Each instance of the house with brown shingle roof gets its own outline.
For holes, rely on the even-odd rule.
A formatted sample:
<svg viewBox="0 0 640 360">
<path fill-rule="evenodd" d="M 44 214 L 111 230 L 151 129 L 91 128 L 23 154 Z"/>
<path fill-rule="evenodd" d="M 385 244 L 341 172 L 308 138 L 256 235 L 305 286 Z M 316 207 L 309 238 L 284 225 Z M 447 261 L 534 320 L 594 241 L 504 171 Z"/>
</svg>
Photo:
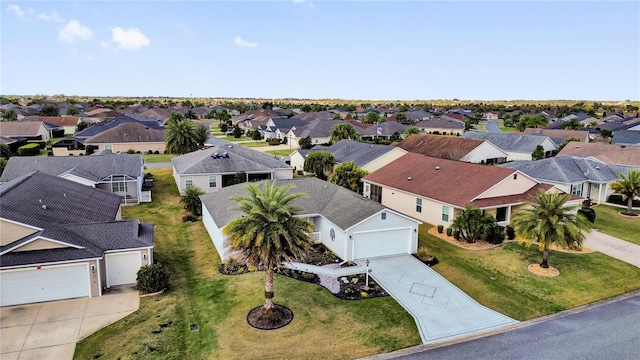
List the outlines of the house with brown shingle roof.
<svg viewBox="0 0 640 360">
<path fill-rule="evenodd" d="M 433 157 L 475 163 L 484 163 L 488 164 L 501 163 L 506 161 L 508 154 L 493 144 L 485 140 L 477 139 L 470 139 L 454 137 L 448 137 L 433 135 L 425 135 L 413 134 L 403 140 L 397 146 L 407 151 Z"/>
<path fill-rule="evenodd" d="M 465 130 L 465 126 L 464 122 L 449 116 L 450 115 L 445 116 L 432 118 L 416 123 L 418 124 L 413 125 L 426 134 L 444 134 L 459 135 L 463 134 Z"/>
<path fill-rule="evenodd" d="M 596 159 L 608 165 L 617 165 L 640 166 L 640 147 L 630 146 L 622 146 L 599 142 L 581 143 L 575 143 L 567 144 L 557 155 L 558 157 L 565 156 L 572 156 Z"/>
<path fill-rule="evenodd" d="M 508 224 L 514 211 L 522 206 L 540 191 L 560 191 L 552 185 L 541 183 L 517 170 L 430 157 L 413 153 L 409 153 L 365 177 L 363 195 L 403 214 L 430 224 L 449 227 L 456 216 L 460 214 L 467 204 L 477 207 L 494 216 L 500 225 Z M 581 198 L 575 196 L 571 199 L 572 204 L 580 202 Z"/>
<path fill-rule="evenodd" d="M 595 135 L 591 136 L 589 131 L 583 130 L 571 130 L 555 129 L 533 128 L 528 128 L 520 134 L 531 135 L 540 135 L 547 136 L 553 139 L 559 145 L 557 139 L 559 139 L 560 143 L 567 140 L 572 138 L 576 138 L 583 142 L 587 142 L 592 141 Z"/>
<path fill-rule="evenodd" d="M 97 134 L 84 140 L 84 146 L 92 145 L 96 147 L 96 152 L 104 150 L 109 150 L 115 153 L 120 152 L 126 152 L 130 149 L 144 153 L 150 151 L 162 153 L 165 151 L 164 130 L 150 128 L 138 122 L 126 122 L 104 131 Z"/>
<path fill-rule="evenodd" d="M 31 140 L 42 140 L 46 141 L 50 139 L 50 131 L 44 124 L 42 121 L 14 121 L 10 122 L 0 122 L 0 136 L 14 138 L 25 138 Z"/>
<path fill-rule="evenodd" d="M 61 126 L 64 130 L 64 134 L 74 134 L 76 130 L 76 126 L 81 122 L 81 118 L 76 116 L 30 116 L 26 118 L 30 120 L 41 121 L 59 126 Z"/>
</svg>

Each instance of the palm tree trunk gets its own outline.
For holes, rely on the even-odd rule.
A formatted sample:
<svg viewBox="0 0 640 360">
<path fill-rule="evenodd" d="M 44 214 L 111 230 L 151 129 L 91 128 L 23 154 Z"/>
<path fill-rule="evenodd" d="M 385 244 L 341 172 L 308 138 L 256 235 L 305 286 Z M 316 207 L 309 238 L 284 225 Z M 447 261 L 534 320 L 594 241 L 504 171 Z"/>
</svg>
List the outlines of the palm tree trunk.
<svg viewBox="0 0 640 360">
<path fill-rule="evenodd" d="M 273 300 L 272 299 L 274 295 L 273 288 L 273 268 L 267 267 L 265 274 L 265 303 L 263 306 L 263 310 L 268 311 L 272 310 L 274 306 Z"/>
<path fill-rule="evenodd" d="M 545 245 L 543 251 L 543 259 L 541 264 L 539 265 L 543 268 L 549 268 L 548 262 L 549 250 L 547 245 Z"/>
<path fill-rule="evenodd" d="M 632 214 L 633 200 L 633 195 L 629 195 L 631 196 L 628 196 L 627 207 L 627 212 L 628 214 Z"/>
</svg>

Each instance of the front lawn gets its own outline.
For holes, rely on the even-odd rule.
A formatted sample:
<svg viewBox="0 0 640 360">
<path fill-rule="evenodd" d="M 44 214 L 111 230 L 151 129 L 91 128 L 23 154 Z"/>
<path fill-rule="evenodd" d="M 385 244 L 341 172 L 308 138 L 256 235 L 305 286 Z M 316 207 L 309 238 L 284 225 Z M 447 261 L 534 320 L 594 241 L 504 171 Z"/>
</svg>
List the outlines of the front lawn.
<svg viewBox="0 0 640 360">
<path fill-rule="evenodd" d="M 618 208 L 613 206 L 603 205 L 597 205 L 592 208 L 596 211 L 596 219 L 594 227 L 603 233 L 640 245 L 640 217 L 633 218 L 620 215 L 617 213 L 627 209 L 625 208 Z M 640 213 L 640 211 L 633 211 L 636 213 Z"/>
<path fill-rule="evenodd" d="M 519 320 L 525 320 L 562 311 L 632 291 L 640 288 L 640 269 L 600 253 L 574 254 L 552 251 L 549 258 L 549 264 L 559 269 L 561 273 L 558 277 L 552 278 L 536 276 L 527 270 L 526 266 L 531 263 L 540 263 L 542 254 L 536 246 L 526 247 L 513 242 L 490 250 L 475 251 L 462 249 L 427 233 L 428 225 L 421 225 L 419 234 L 421 247 L 425 247 L 428 253 L 436 257 L 440 262 L 432 268 L 442 275 L 480 303 L 499 312 Z"/>
<path fill-rule="evenodd" d="M 265 153 L 273 155 L 278 158 L 281 157 L 285 157 L 289 156 L 292 152 L 291 150 L 286 149 L 284 150 L 271 150 L 265 151 Z"/>
<path fill-rule="evenodd" d="M 150 154 L 146 155 L 142 155 L 143 159 L 144 159 L 145 163 L 170 163 L 172 158 L 176 157 L 178 155 L 172 154 Z"/>
<path fill-rule="evenodd" d="M 163 295 L 141 298 L 139 311 L 79 342 L 76 348 L 74 359 L 115 358 L 130 359 L 141 358 L 164 359 L 294 359 L 307 358 L 348 359 L 390 351 L 420 344 L 420 339 L 413 318 L 390 297 L 354 301 L 340 300 L 320 286 L 278 275 L 275 278 L 275 301 L 292 309 L 295 316 L 291 324 L 278 330 L 262 331 L 250 327 L 246 320 L 247 312 L 264 301 L 264 274 L 260 272 L 240 275 L 221 275 L 218 270 L 220 261 L 202 222 L 182 223 L 182 209 L 170 169 L 149 169 L 154 175 L 155 184 L 153 202 L 123 208 L 123 219 L 138 219 L 155 224 L 155 261 L 165 264 L 172 272 L 172 289 Z M 197 325 L 197 330 L 190 330 L 191 325 Z"/>
</svg>

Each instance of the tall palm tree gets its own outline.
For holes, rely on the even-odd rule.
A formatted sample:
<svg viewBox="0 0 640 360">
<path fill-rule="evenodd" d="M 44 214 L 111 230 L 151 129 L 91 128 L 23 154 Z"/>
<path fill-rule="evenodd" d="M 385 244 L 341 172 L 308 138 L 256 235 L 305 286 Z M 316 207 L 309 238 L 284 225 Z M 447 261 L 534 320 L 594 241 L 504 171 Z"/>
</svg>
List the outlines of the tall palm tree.
<svg viewBox="0 0 640 360">
<path fill-rule="evenodd" d="M 359 136 L 355 129 L 351 124 L 346 123 L 342 123 L 334 126 L 331 133 L 330 139 L 331 143 L 335 143 L 343 139 L 356 140 L 360 137 Z"/>
<path fill-rule="evenodd" d="M 273 298 L 273 279 L 274 269 L 280 268 L 283 262 L 290 262 L 301 258 L 310 249 L 311 241 L 308 235 L 314 231 L 314 226 L 305 218 L 294 216 L 303 209 L 292 204 L 295 200 L 306 196 L 301 193 L 288 193 L 293 185 L 281 187 L 276 186 L 275 182 L 265 181 L 262 190 L 251 183 L 244 188 L 250 196 L 235 196 L 230 198 L 238 203 L 233 209 L 242 211 L 245 215 L 231 221 L 224 227 L 223 232 L 227 237 L 227 242 L 231 250 L 237 252 L 240 260 L 261 270 L 265 270 L 265 302 L 262 308 L 262 314 L 267 317 L 274 307 Z"/>
<path fill-rule="evenodd" d="M 626 177 L 624 174 L 620 173 L 620 179 L 611 184 L 611 188 L 614 192 L 622 195 L 627 198 L 627 209 L 625 214 L 634 214 L 632 211 L 634 197 L 640 196 L 640 171 L 631 170 Z"/>
<path fill-rule="evenodd" d="M 185 154 L 194 151 L 198 149 L 198 144 L 199 136 L 196 129 L 191 121 L 186 120 L 169 121 L 165 131 L 165 140 L 167 153 L 176 154 Z"/>
<path fill-rule="evenodd" d="M 533 198 L 534 202 L 529 202 L 530 208 L 523 209 L 515 213 L 510 223 L 516 230 L 517 236 L 529 245 L 534 242 L 538 242 L 543 251 L 543 259 L 540 266 L 548 269 L 549 246 L 555 243 L 561 247 L 576 250 L 580 250 L 584 239 L 584 232 L 590 232 L 590 225 L 587 219 L 582 215 L 577 213 L 575 207 L 565 206 L 570 197 L 567 193 L 547 193 L 542 190 Z"/>
</svg>

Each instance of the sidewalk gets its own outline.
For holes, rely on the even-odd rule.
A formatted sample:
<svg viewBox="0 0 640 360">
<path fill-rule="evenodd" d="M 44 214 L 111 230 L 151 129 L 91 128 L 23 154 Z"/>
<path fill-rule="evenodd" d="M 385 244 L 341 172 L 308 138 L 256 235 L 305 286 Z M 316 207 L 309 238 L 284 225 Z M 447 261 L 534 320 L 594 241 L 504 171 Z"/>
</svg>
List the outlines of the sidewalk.
<svg viewBox="0 0 640 360">
<path fill-rule="evenodd" d="M 585 234 L 584 246 L 635 266 L 640 268 L 640 246 L 632 243 L 600 232 L 596 230 L 592 230 L 592 232 Z"/>
</svg>

